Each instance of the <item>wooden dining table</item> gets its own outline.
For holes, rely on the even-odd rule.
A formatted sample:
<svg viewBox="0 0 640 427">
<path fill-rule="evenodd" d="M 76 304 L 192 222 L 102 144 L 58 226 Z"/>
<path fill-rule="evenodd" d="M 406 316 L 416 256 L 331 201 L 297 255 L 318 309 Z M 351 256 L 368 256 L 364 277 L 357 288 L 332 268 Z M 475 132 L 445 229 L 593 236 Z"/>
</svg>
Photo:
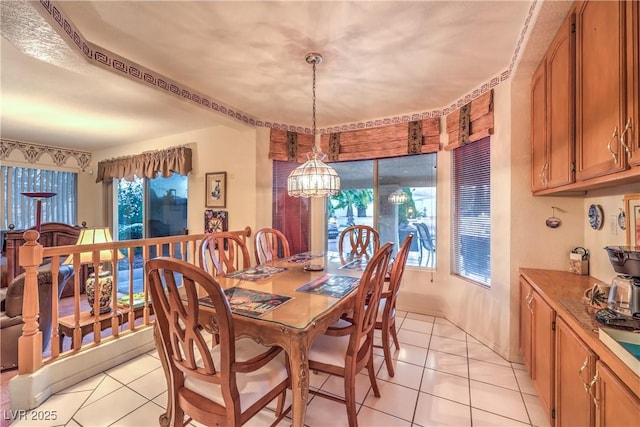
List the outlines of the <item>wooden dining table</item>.
<svg viewBox="0 0 640 427">
<path fill-rule="evenodd" d="M 282 302 L 283 298 L 273 298 L 278 306 L 256 317 L 235 309 L 232 302 L 232 307 L 236 337 L 249 336 L 265 346 L 281 346 L 289 355 L 291 370 L 293 426 L 302 427 L 304 423 L 309 389 L 309 369 L 308 356 L 310 348 L 316 336 L 322 333 L 344 313 L 352 309 L 356 294 L 355 289 L 363 272 L 365 263 L 344 264 L 344 257 L 340 257 L 338 253 L 317 253 L 309 252 L 277 260 L 264 265 L 270 270 L 283 269 L 265 277 L 260 268 L 249 269 L 246 274 L 238 273 L 231 277 L 219 276 L 215 278 L 224 289 L 254 290 L 263 293 L 270 293 L 280 297 L 291 297 L 286 302 Z M 325 295 L 324 291 L 315 286 L 330 278 L 334 281 L 347 283 L 352 282 L 353 289 L 343 296 L 339 285 L 335 296 Z M 308 284 L 312 291 L 303 291 L 298 289 Z M 310 271 L 309 266 L 317 267 L 319 271 Z"/>
</svg>

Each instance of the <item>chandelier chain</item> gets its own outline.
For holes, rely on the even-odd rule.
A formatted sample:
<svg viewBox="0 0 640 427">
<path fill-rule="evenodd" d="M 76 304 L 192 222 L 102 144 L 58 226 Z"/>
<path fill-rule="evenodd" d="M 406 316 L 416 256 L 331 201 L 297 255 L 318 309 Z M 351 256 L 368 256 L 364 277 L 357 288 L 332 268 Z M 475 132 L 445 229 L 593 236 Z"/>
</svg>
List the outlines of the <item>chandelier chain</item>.
<svg viewBox="0 0 640 427">
<path fill-rule="evenodd" d="M 313 96 L 312 97 L 313 102 L 312 119 L 312 133 L 314 140 L 313 149 L 315 153 L 316 149 L 315 143 L 316 125 L 316 67 L 317 61 L 313 59 L 313 66 L 312 64 L 313 69 L 312 92 Z"/>
</svg>

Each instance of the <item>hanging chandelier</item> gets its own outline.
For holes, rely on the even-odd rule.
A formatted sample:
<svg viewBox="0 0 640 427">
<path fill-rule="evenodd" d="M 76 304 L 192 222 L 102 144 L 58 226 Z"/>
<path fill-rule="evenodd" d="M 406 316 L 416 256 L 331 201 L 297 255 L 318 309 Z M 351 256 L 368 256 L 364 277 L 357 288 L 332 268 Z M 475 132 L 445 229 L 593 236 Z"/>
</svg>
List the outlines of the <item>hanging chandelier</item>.
<svg viewBox="0 0 640 427">
<path fill-rule="evenodd" d="M 320 197 L 338 194 L 340 190 L 340 179 L 335 169 L 323 162 L 326 157 L 326 155 L 318 151 L 317 146 L 318 144 L 316 132 L 316 65 L 322 62 L 323 58 L 319 53 L 308 53 L 305 58 L 306 62 L 312 65 L 313 69 L 313 118 L 312 135 L 313 139 L 312 152 L 307 153 L 307 161 L 292 171 L 287 179 L 288 191 L 289 196 L 306 198 L 311 197 Z"/>
<path fill-rule="evenodd" d="M 407 202 L 409 198 L 406 192 L 405 193 L 402 189 L 398 189 L 394 191 L 389 195 L 388 200 L 391 204 L 397 205 L 401 205 L 406 203 Z"/>
</svg>

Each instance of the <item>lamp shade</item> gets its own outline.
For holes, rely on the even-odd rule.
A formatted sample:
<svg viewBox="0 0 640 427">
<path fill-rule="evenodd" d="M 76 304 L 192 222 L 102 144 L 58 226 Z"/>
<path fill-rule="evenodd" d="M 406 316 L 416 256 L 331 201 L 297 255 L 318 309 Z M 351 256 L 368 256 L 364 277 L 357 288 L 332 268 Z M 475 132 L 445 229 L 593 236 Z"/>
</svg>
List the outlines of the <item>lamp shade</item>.
<svg viewBox="0 0 640 427">
<path fill-rule="evenodd" d="M 405 193 L 402 189 L 398 189 L 391 193 L 388 198 L 389 203 L 397 205 L 401 205 L 407 202 L 409 198 L 406 192 Z"/>
<path fill-rule="evenodd" d="M 317 152 L 311 152 L 307 154 L 308 161 L 294 169 L 287 178 L 288 194 L 293 197 L 321 197 L 339 194 L 340 188 L 340 179 L 335 169 L 323 162 L 325 155 Z"/>
<path fill-rule="evenodd" d="M 90 228 L 82 229 L 76 243 L 77 246 L 104 243 L 108 243 L 113 241 L 110 231 L 107 227 L 103 227 L 99 228 Z M 81 264 L 88 264 L 93 263 L 93 252 L 80 252 L 80 260 Z M 112 261 L 112 250 L 105 249 L 99 252 L 99 261 L 103 262 Z M 70 254 L 62 264 L 73 264 L 73 254 Z M 117 251 L 117 259 L 123 259 L 124 255 L 119 251 Z"/>
</svg>

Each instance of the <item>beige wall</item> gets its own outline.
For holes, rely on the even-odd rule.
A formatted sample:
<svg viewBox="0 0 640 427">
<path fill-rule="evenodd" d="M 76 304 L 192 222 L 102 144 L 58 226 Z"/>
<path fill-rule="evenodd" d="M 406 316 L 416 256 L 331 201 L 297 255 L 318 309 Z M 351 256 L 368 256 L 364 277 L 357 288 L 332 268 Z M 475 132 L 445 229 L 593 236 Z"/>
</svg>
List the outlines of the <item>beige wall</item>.
<svg viewBox="0 0 640 427">
<path fill-rule="evenodd" d="M 257 200 L 256 177 L 258 169 L 256 163 L 256 129 L 245 127 L 234 128 L 223 126 L 217 126 L 210 128 L 108 148 L 93 154 L 96 163 L 101 160 L 121 156 L 139 154 L 145 151 L 161 149 L 173 146 L 185 145 L 193 149 L 193 171 L 189 174 L 188 189 L 188 227 L 191 234 L 202 233 L 204 229 L 204 212 L 205 208 L 204 187 L 205 173 L 227 171 L 227 205 L 225 209 L 229 212 L 229 229 L 236 230 L 249 226 L 255 231 L 257 222 Z M 89 204 L 97 213 L 102 222 L 106 222 L 102 200 L 94 195 L 102 194 L 102 184 L 93 184 L 88 190 L 91 196 L 81 199 L 81 205 Z"/>
</svg>

